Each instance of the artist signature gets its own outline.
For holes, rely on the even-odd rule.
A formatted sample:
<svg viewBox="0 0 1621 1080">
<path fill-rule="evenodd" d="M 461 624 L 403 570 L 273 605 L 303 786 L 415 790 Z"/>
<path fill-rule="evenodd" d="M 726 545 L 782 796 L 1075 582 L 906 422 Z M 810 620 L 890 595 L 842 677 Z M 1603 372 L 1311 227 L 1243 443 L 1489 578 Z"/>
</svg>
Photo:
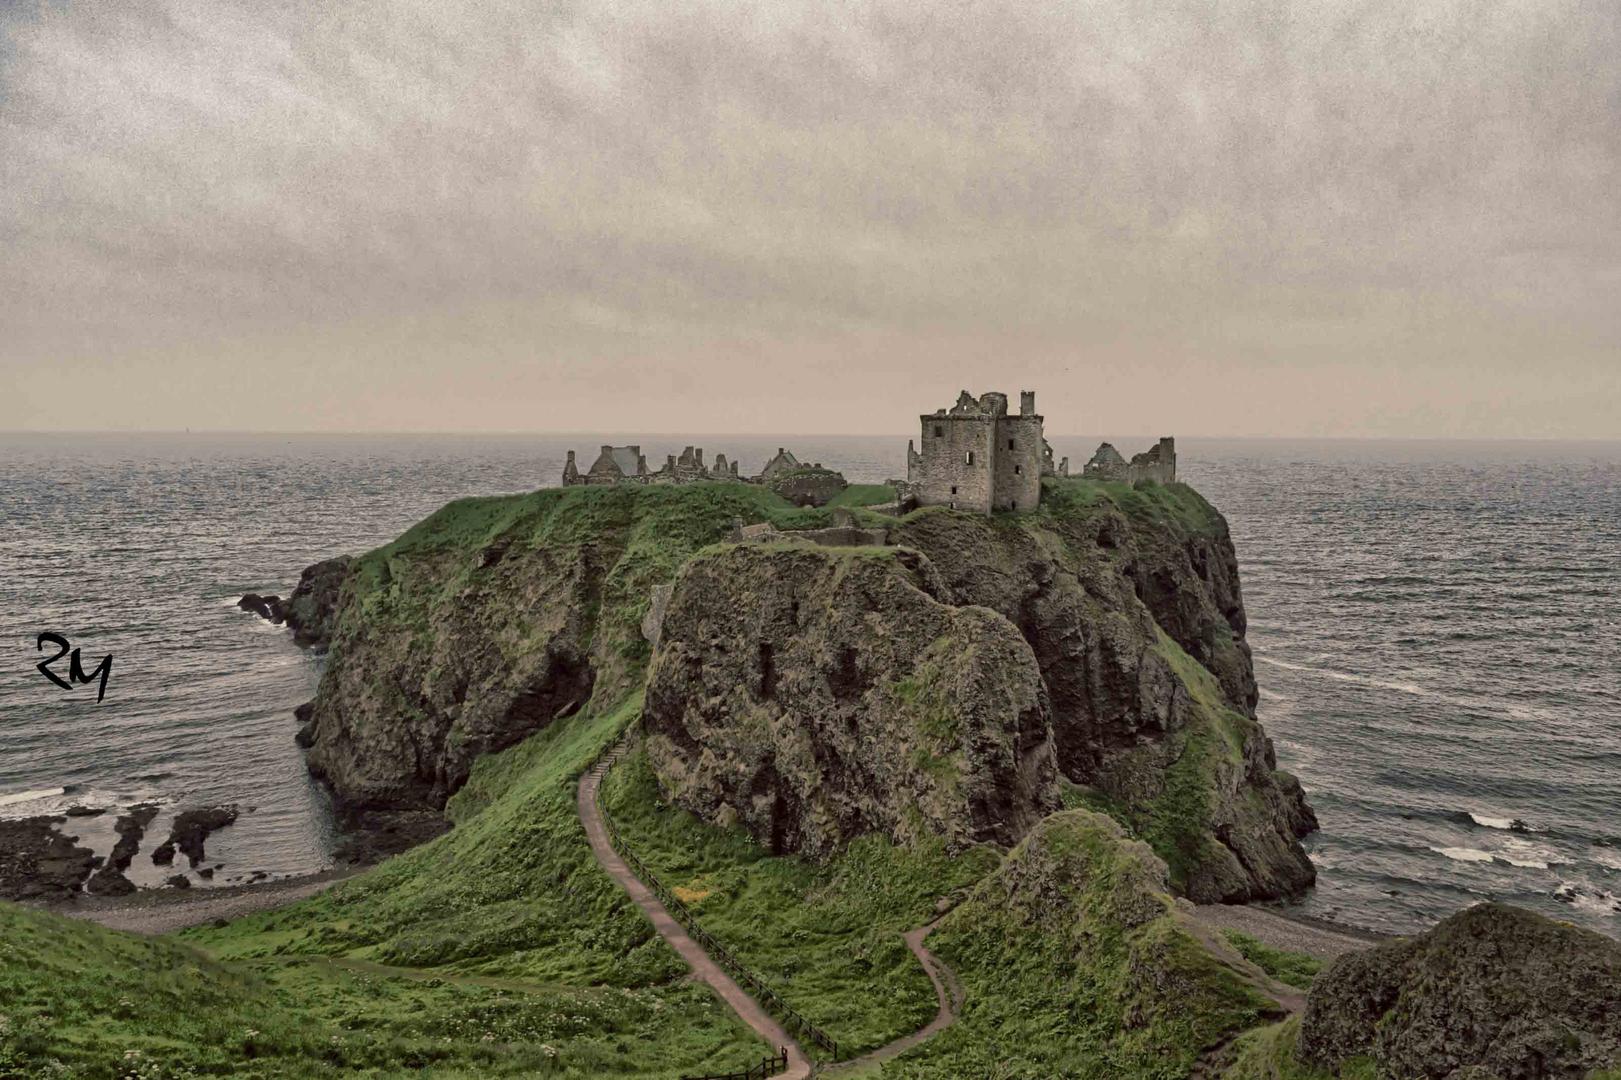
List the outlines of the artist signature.
<svg viewBox="0 0 1621 1080">
<path fill-rule="evenodd" d="M 97 703 L 104 698 L 114 659 L 110 654 L 102 658 L 97 667 L 88 674 L 84 671 L 80 648 L 72 647 L 66 637 L 53 633 L 40 633 L 36 642 L 36 651 L 43 651 L 47 643 L 57 646 L 58 650 L 55 654 L 37 665 L 37 669 L 54 684 L 66 690 L 71 690 L 74 683 L 86 684 L 99 679 Z M 50 666 L 65 655 L 70 655 L 69 682 L 51 670 Z"/>
</svg>

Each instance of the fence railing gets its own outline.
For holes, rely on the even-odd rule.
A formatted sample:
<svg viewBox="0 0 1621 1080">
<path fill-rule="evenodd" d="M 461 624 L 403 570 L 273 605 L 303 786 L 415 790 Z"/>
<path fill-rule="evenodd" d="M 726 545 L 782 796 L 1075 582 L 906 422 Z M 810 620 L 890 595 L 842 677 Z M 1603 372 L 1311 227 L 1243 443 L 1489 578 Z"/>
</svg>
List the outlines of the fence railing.
<svg viewBox="0 0 1621 1080">
<path fill-rule="evenodd" d="M 638 879 L 656 895 L 669 913 L 707 953 L 739 983 L 748 989 L 761 1006 L 781 1020 L 787 1028 L 824 1051 L 831 1061 L 838 1061 L 838 1043 L 788 1004 L 777 992 L 699 925 L 693 913 L 628 846 L 602 802 L 600 784 L 627 748 L 627 740 L 623 739 L 602 754 L 590 770 L 600 779 L 596 793 L 596 805 L 605 826 L 611 846 L 624 859 Z M 748 1078 L 773 1075 L 750 1071 L 723 1075 L 732 1078 Z"/>
<path fill-rule="evenodd" d="M 764 1080 L 788 1068 L 788 1054 L 784 1048 L 775 1055 L 766 1058 L 756 1065 L 740 1071 L 717 1074 L 705 1074 L 701 1076 L 684 1076 L 681 1080 Z"/>
</svg>

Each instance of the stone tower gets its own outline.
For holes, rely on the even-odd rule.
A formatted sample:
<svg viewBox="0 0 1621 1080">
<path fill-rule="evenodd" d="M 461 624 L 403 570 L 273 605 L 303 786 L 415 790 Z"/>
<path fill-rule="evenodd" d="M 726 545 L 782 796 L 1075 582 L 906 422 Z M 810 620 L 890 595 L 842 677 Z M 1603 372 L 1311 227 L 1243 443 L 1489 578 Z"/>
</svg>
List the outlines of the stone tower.
<svg viewBox="0 0 1621 1080">
<path fill-rule="evenodd" d="M 987 513 L 997 510 L 1032 510 L 1039 504 L 1044 453 L 1043 419 L 1035 410 L 1035 394 L 1028 391 L 1021 393 L 1019 414 L 1009 415 L 1005 394 L 990 391 L 977 398 L 963 390 L 954 407 L 921 416 L 921 450 L 908 442 L 908 484 L 919 505 L 941 505 Z"/>
</svg>

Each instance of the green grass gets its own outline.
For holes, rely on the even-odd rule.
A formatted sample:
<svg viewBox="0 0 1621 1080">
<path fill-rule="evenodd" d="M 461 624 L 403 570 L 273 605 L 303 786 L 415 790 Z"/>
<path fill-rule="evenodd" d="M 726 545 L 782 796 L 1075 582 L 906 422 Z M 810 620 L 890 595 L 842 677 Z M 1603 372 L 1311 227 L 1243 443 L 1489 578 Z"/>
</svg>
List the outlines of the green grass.
<svg viewBox="0 0 1621 1080">
<path fill-rule="evenodd" d="M 732 1017 L 716 1000 L 696 987 L 632 991 L 477 981 L 311 958 L 224 964 L 185 944 L 128 935 L 7 904 L 0 909 L 0 1077 L 283 1077 L 388 1076 L 424 1069 L 437 1076 L 597 1076 L 609 1072 L 668 1076 L 673 1037 L 698 1045 L 706 1036 L 727 1046 L 715 1063 L 746 1060 L 746 1040 L 728 1038 Z"/>
<path fill-rule="evenodd" d="M 1182 483 L 1163 485 L 1150 483 L 1134 486 L 1127 483 L 1047 476 L 1042 482 L 1042 496 L 1039 513 L 1054 517 L 1065 517 L 1094 510 L 1105 505 L 1113 507 L 1139 523 L 1160 531 L 1167 526 L 1197 536 L 1216 536 L 1227 529 L 1220 514 L 1194 488 Z"/>
<path fill-rule="evenodd" d="M 1292 1017 L 1284 1021 L 1243 1035 L 1234 1045 L 1235 1056 L 1231 1065 L 1221 1073 L 1220 1080 L 1380 1080 L 1380 1073 L 1371 1060 L 1360 1058 L 1345 1062 L 1337 1073 L 1324 1071 L 1300 1062 L 1296 1055 L 1300 1022 L 1299 1017 Z"/>
<path fill-rule="evenodd" d="M 902 934 L 933 919 L 939 898 L 966 889 L 998 863 L 996 852 L 979 847 L 951 856 L 938 841 L 901 849 L 878 835 L 858 839 L 837 857 L 820 864 L 797 857 L 771 857 L 741 829 L 711 826 L 684 811 L 661 805 L 656 781 L 644 754 L 638 753 L 616 766 L 604 787 L 604 804 L 632 850 L 690 905 L 703 927 L 776 988 L 791 1005 L 839 1041 L 843 1057 L 859 1053 L 918 1029 L 934 1017 L 938 1005 L 930 981 L 903 941 Z"/>
<path fill-rule="evenodd" d="M 895 490 L 892 486 L 884 484 L 850 484 L 827 504 L 831 507 L 858 507 L 884 504 L 894 502 L 896 497 Z"/>
<path fill-rule="evenodd" d="M 1060 812 L 1044 820 L 931 936 L 931 947 L 958 971 L 967 989 L 967 1005 L 959 1022 L 928 1043 L 883 1067 L 882 1077 L 939 1080 L 1059 1076 L 1081 1080 L 1182 1080 L 1203 1048 L 1258 1023 L 1268 1003 L 1231 968 L 1212 956 L 1181 924 L 1163 887 L 1162 870 L 1146 847 L 1125 839 L 1117 823 L 1085 810 Z"/>
<path fill-rule="evenodd" d="M 1279 982 L 1303 990 L 1308 989 L 1323 966 L 1321 961 L 1307 954 L 1273 948 L 1252 936 L 1236 930 L 1226 930 L 1225 937 L 1241 954 Z"/>
<path fill-rule="evenodd" d="M 551 1048 L 544 1064 L 561 1075 L 672 1075 L 732 1067 L 760 1057 L 766 1049 L 705 987 L 686 981 L 686 967 L 595 862 L 578 822 L 574 800 L 576 778 L 637 714 L 638 697 L 612 712 L 564 719 L 511 750 L 482 758 L 448 809 L 457 826 L 452 832 L 310 900 L 231 923 L 187 931 L 185 939 L 218 957 L 295 985 L 357 973 L 422 994 L 424 985 L 449 996 L 443 1012 L 422 1017 L 440 1040 L 523 1037 Z M 328 984 L 305 984 L 310 1009 L 371 1025 L 393 1012 L 338 1005 Z M 403 1022 L 414 1022 L 410 1003 L 397 1010 Z"/>
</svg>

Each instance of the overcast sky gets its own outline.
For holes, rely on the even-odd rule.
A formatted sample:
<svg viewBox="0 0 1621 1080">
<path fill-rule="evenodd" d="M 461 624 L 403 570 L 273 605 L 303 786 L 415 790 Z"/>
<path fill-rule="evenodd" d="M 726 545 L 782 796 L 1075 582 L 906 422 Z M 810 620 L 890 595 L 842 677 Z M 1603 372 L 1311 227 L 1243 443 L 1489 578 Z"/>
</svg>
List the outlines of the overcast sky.
<svg viewBox="0 0 1621 1080">
<path fill-rule="evenodd" d="M 950 404 L 959 388 L 1038 391 L 1050 432 L 1621 437 L 1621 4 L 1615 0 L 983 3 L 427 2 L 0 0 L 0 428 L 911 432 L 919 412 Z"/>
</svg>

